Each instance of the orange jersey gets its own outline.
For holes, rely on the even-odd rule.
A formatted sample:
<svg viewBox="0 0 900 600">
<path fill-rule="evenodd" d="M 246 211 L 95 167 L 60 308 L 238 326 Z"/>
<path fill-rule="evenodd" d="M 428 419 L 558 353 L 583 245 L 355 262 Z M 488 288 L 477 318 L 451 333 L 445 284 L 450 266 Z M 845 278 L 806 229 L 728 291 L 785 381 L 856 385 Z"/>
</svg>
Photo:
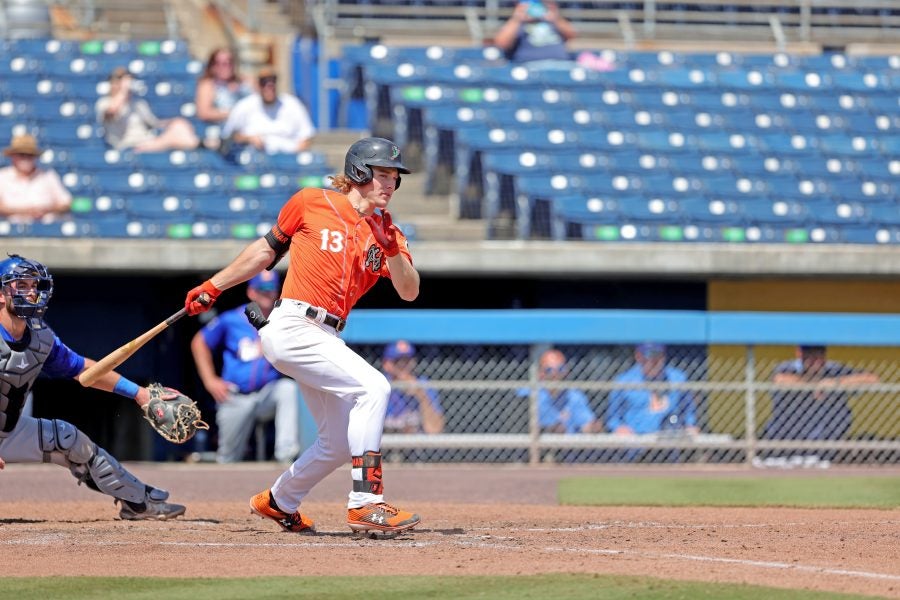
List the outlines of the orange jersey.
<svg viewBox="0 0 900 600">
<path fill-rule="evenodd" d="M 346 318 L 354 305 L 377 281 L 379 277 L 390 277 L 386 257 L 374 238 L 367 222 L 355 211 L 348 197 L 336 191 L 316 188 L 304 188 L 292 196 L 282 208 L 272 234 L 278 240 L 290 240 L 290 261 L 281 297 L 299 300 L 324 308 L 330 313 Z M 411 261 L 407 240 L 398 230 L 397 237 L 400 252 Z"/>
</svg>

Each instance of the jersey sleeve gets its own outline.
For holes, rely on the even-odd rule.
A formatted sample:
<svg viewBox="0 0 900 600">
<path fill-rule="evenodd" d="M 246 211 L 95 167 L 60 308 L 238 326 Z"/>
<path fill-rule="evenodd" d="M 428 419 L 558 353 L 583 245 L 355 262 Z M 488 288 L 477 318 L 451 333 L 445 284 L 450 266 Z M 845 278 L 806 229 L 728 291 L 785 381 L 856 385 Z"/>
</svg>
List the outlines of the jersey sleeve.
<svg viewBox="0 0 900 600">
<path fill-rule="evenodd" d="M 570 396 L 569 408 L 571 412 L 571 421 L 576 431 L 581 431 L 587 425 L 595 420 L 595 416 L 589 405 L 588 400 L 585 394 L 579 390 L 569 390 Z"/>
<path fill-rule="evenodd" d="M 278 228 L 280 234 L 289 239 L 304 225 L 305 205 L 304 199 L 307 191 L 305 189 L 297 192 L 285 203 L 280 212 L 275 226 L 273 226 L 273 233 Z"/>
<path fill-rule="evenodd" d="M 75 378 L 84 368 L 85 362 L 85 358 L 73 351 L 60 341 L 58 337 L 54 335 L 53 345 L 49 354 L 42 368 L 42 372 L 52 377 Z"/>
</svg>

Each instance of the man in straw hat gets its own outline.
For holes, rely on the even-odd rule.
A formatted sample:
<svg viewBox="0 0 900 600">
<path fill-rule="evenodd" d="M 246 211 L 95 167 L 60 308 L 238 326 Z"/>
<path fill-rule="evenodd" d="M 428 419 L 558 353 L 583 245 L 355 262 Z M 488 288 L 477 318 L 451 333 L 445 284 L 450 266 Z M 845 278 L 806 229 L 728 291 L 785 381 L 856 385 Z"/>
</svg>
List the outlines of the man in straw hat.
<svg viewBox="0 0 900 600">
<path fill-rule="evenodd" d="M 19 222 L 29 222 L 37 220 L 50 220 L 56 215 L 69 212 L 72 196 L 63 185 L 57 173 L 51 169 L 39 169 L 37 160 L 42 153 L 35 138 L 27 133 L 12 136 L 10 144 L 3 152 L 4 156 L 9 157 L 11 165 L 0 169 L 0 217 Z"/>
</svg>

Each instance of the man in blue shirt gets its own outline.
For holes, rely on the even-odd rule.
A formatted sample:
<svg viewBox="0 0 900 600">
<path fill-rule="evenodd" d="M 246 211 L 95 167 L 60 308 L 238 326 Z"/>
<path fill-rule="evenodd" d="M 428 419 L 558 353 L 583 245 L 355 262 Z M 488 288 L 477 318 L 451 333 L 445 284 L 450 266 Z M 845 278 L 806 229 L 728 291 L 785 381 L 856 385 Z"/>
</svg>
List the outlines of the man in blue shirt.
<svg viewBox="0 0 900 600">
<path fill-rule="evenodd" d="M 583 391 L 571 388 L 556 390 L 541 388 L 538 392 L 538 404 L 539 424 L 542 431 L 550 433 L 597 433 L 602 431 L 602 424 L 596 417 L 589 405 L 588 399 Z M 543 353 L 539 362 L 539 378 L 544 381 L 558 381 L 564 379 L 568 372 L 565 355 L 560 350 L 550 349 Z"/>
<path fill-rule="evenodd" d="M 609 431 L 621 435 L 645 434 L 674 429 L 682 429 L 689 433 L 697 433 L 695 410 L 691 394 L 685 390 L 666 390 L 635 387 L 626 389 L 616 389 L 610 393 L 606 423 Z M 680 383 L 688 381 L 683 371 L 667 364 L 666 349 L 662 344 L 645 343 L 638 346 L 635 351 L 636 364 L 614 379 L 619 383 L 658 383 L 663 382 Z"/>
<path fill-rule="evenodd" d="M 301 451 L 299 428 L 299 389 L 294 381 L 281 375 L 263 356 L 258 332 L 247 319 L 243 305 L 223 313 L 211 321 L 193 337 L 191 348 L 201 381 L 217 404 L 216 419 L 218 430 L 217 462 L 224 463 L 237 462 L 244 459 L 250 436 L 257 422 L 275 420 L 275 460 L 284 463 L 291 463 Z M 263 314 L 267 319 L 279 295 L 280 281 L 276 271 L 263 271 L 248 282 L 247 295 L 250 300 L 258 303 Z M 215 372 L 214 353 L 221 353 L 222 371 L 221 376 Z"/>
<path fill-rule="evenodd" d="M 385 419 L 384 431 L 390 433 L 426 433 L 431 434 L 442 433 L 444 426 L 444 416 L 437 392 L 429 386 L 427 378 L 413 374 L 416 364 L 416 350 L 412 344 L 404 340 L 400 340 L 385 347 L 382 359 L 382 370 L 392 386 Z"/>
</svg>

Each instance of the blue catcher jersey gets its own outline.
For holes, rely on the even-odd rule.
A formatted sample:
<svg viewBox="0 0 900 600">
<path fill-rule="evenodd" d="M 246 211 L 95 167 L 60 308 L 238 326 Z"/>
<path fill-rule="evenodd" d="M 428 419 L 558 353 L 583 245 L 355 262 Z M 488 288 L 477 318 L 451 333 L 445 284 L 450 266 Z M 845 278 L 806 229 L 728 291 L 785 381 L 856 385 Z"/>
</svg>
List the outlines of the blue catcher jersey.
<svg viewBox="0 0 900 600">
<path fill-rule="evenodd" d="M 72 351 L 61 342 L 51 329 L 47 327 L 39 320 L 32 320 L 21 339 L 16 340 L 0 325 L 0 436 L 4 436 L 15 428 L 25 401 L 26 395 L 41 372 L 58 377 L 75 377 L 84 367 L 84 358 Z"/>
</svg>

